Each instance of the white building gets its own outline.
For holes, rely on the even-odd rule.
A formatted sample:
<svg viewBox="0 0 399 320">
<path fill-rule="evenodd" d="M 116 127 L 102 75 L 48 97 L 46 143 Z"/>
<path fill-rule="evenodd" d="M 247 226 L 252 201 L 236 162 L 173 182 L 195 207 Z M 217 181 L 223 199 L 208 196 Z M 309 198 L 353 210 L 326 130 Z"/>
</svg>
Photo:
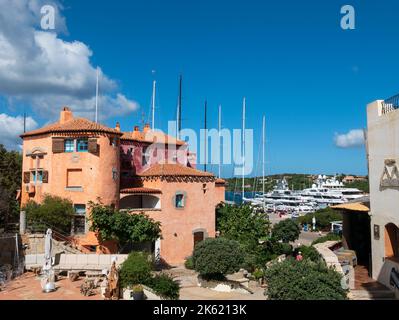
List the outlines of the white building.
<svg viewBox="0 0 399 320">
<path fill-rule="evenodd" d="M 392 285 L 392 277 L 395 277 L 393 269 L 399 272 L 399 159 L 399 96 L 384 101 L 380 100 L 370 103 L 367 107 L 367 144 L 369 163 L 370 197 L 370 212 L 371 218 L 370 222 L 371 232 L 372 277 L 388 287 L 394 288 Z"/>
</svg>

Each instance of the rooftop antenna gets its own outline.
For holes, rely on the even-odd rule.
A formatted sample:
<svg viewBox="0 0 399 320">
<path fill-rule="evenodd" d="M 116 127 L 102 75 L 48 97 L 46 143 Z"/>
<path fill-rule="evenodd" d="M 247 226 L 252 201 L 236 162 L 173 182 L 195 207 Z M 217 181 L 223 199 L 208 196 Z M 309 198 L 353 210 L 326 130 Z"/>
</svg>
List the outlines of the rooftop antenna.
<svg viewBox="0 0 399 320">
<path fill-rule="evenodd" d="M 221 153 L 222 155 L 221 148 L 221 124 L 222 126 L 221 120 L 222 122 L 221 115 L 221 105 L 219 105 L 219 110 L 218 114 L 219 114 L 218 120 L 218 124 L 219 142 L 219 160 L 218 173 L 218 177 L 221 178 Z"/>
<path fill-rule="evenodd" d="M 207 102 L 205 99 L 204 112 L 204 157 L 204 170 L 206 173 L 207 169 Z"/>
<path fill-rule="evenodd" d="M 96 89 L 95 106 L 95 122 L 98 123 L 98 100 L 99 84 L 99 69 L 97 66 L 96 75 Z"/>
</svg>

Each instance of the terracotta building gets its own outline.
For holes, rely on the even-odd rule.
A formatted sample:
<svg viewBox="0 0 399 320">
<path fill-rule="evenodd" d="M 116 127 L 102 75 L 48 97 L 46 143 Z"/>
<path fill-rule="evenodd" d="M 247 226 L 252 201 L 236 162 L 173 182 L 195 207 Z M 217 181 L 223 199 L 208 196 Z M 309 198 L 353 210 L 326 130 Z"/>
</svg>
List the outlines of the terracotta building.
<svg viewBox="0 0 399 320">
<path fill-rule="evenodd" d="M 132 214 L 144 212 L 152 218 L 161 222 L 162 239 L 151 245 L 154 254 L 171 264 L 181 263 L 191 254 L 195 243 L 207 237 L 215 237 L 215 208 L 224 198 L 224 181 L 216 178 L 213 174 L 195 169 L 195 155 L 189 152 L 187 143 L 157 131 L 152 131 L 147 124 L 141 132 L 137 126 L 132 132 L 121 132 L 118 124 L 113 129 L 82 118 L 75 118 L 69 108 L 63 107 L 58 122 L 23 134 L 23 170 L 21 200 L 22 205 L 31 199 L 39 203 L 47 193 L 70 199 L 74 205 L 76 213 L 71 234 L 83 250 L 96 248 L 98 252 L 112 252 L 117 249 L 109 243 L 100 243 L 94 233 L 88 231 L 89 225 L 85 218 L 89 217 L 88 202 L 101 202 Z"/>
</svg>

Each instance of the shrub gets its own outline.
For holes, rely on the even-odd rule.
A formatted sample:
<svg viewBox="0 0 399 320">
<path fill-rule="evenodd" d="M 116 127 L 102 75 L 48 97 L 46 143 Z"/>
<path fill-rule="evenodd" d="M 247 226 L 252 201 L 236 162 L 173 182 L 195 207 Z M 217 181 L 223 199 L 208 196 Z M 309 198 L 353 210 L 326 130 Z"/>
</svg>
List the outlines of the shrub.
<svg viewBox="0 0 399 320">
<path fill-rule="evenodd" d="M 300 232 L 300 228 L 298 224 L 294 221 L 290 219 L 286 219 L 281 221 L 274 226 L 272 230 L 272 237 L 277 240 L 281 240 L 285 243 L 287 243 L 291 241 L 295 241 L 299 236 Z"/>
<path fill-rule="evenodd" d="M 224 275 L 233 273 L 239 270 L 244 261 L 244 254 L 238 242 L 222 238 L 209 238 L 196 245 L 194 250 L 193 259 L 195 269 L 199 274 L 208 278 L 219 278 Z"/>
<path fill-rule="evenodd" d="M 126 212 L 116 210 L 112 207 L 90 202 L 89 204 L 91 211 L 91 222 L 90 231 L 98 232 L 100 239 L 104 241 L 109 240 L 114 240 L 118 241 L 120 249 L 129 243 L 134 242 L 138 243 L 143 242 L 151 242 L 157 240 L 161 235 L 160 222 L 154 220 L 143 213 L 137 214 L 130 214 Z"/>
<path fill-rule="evenodd" d="M 266 270 L 265 275 L 268 287 L 266 293 L 271 300 L 344 300 L 347 296 L 347 291 L 341 287 L 341 275 L 333 269 L 329 268 L 322 262 L 315 263 L 308 259 L 301 261 L 296 261 L 291 258 L 280 263 L 276 263 Z"/>
<path fill-rule="evenodd" d="M 130 287 L 135 285 L 142 284 L 146 283 L 151 277 L 151 263 L 148 258 L 148 254 L 141 252 L 131 252 L 128 257 L 123 263 L 120 272 L 120 282 L 123 288 Z"/>
<path fill-rule="evenodd" d="M 68 234 L 71 232 L 71 223 L 75 213 L 73 204 L 70 200 L 61 198 L 61 197 L 49 195 L 45 195 L 41 205 L 33 201 L 29 201 L 24 208 L 26 214 L 28 225 L 34 229 L 44 231 L 49 227 L 53 228 L 57 231 L 61 231 Z"/>
<path fill-rule="evenodd" d="M 163 298 L 167 299 L 176 300 L 179 298 L 179 292 L 180 288 L 179 284 L 175 281 L 169 276 L 165 274 L 159 274 L 147 280 L 146 285 L 153 289 L 155 292 Z"/>
<path fill-rule="evenodd" d="M 309 259 L 312 261 L 316 262 L 320 261 L 321 256 L 320 255 L 316 249 L 312 246 L 308 246 L 302 245 L 296 251 L 296 253 L 301 252 L 304 259 Z"/>
<path fill-rule="evenodd" d="M 342 240 L 341 236 L 331 233 L 328 234 L 313 241 L 312 244 L 313 245 L 320 243 L 323 243 L 327 241 L 340 241 Z"/>
<path fill-rule="evenodd" d="M 194 268 L 194 266 L 193 257 L 191 256 L 187 258 L 185 262 L 185 267 L 190 270 L 193 270 Z"/>
<path fill-rule="evenodd" d="M 331 226 L 330 223 L 334 221 L 339 221 L 343 220 L 342 213 L 333 209 L 329 207 L 316 211 L 315 213 L 309 213 L 304 216 L 299 217 L 298 220 L 301 224 L 305 224 L 306 223 L 310 226 L 312 226 L 312 218 L 315 217 L 316 219 L 316 228 L 320 230 L 330 230 Z"/>
</svg>

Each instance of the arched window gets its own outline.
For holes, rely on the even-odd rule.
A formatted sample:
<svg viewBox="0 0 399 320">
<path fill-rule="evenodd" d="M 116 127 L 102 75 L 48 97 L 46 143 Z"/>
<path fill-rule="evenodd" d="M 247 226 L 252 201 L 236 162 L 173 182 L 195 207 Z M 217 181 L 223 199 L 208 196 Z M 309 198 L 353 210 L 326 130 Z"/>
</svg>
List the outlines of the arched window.
<svg viewBox="0 0 399 320">
<path fill-rule="evenodd" d="M 399 257 L 399 229 L 395 224 L 391 223 L 390 223 L 385 226 L 385 257 Z"/>
</svg>

